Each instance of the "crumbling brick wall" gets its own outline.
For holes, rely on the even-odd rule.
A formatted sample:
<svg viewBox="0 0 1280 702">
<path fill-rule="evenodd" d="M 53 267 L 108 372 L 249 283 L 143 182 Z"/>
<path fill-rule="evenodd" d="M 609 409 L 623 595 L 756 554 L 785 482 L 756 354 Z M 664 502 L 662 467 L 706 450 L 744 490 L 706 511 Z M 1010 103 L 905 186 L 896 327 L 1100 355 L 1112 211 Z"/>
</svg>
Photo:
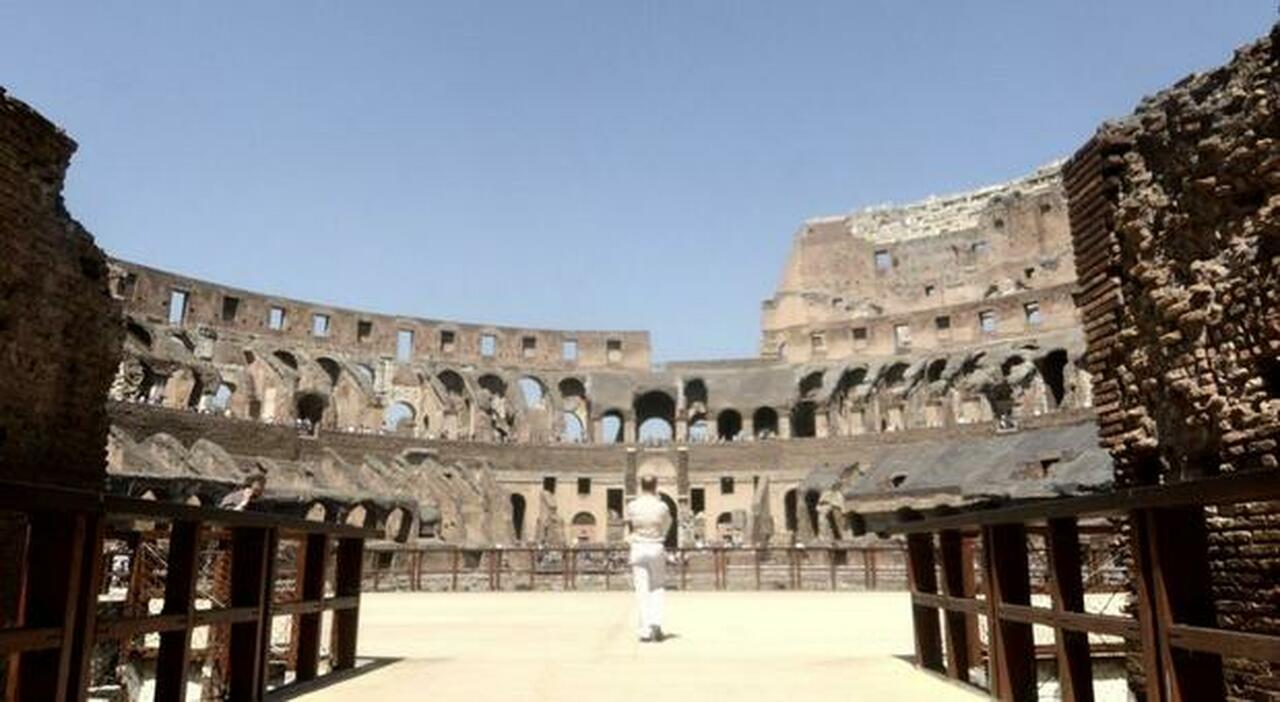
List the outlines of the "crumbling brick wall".
<svg viewBox="0 0 1280 702">
<path fill-rule="evenodd" d="M 1096 375 L 1095 398 L 1104 443 L 1114 455 L 1118 485 L 1152 484 L 1240 471 L 1277 469 L 1280 432 L 1280 24 L 1269 37 L 1240 50 L 1227 66 L 1189 78 L 1143 101 L 1131 117 L 1104 125 L 1064 168 L 1080 286 L 1077 301 L 1083 313 L 1088 343 L 1087 366 Z M 1280 505 L 1250 504 L 1210 511 L 1210 564 L 1220 625 L 1235 629 L 1280 635 Z M 1280 680 L 1267 665 L 1228 660 L 1228 685 L 1233 699 L 1280 699 Z"/>
<path fill-rule="evenodd" d="M 75 147 L 74 142 L 28 106 L 7 96 L 0 88 L 0 479 L 45 483 L 99 490 L 105 478 L 105 449 L 108 424 L 105 404 L 106 392 L 118 364 L 121 326 L 118 312 L 108 292 L 106 260 L 89 235 L 65 212 L 61 196 L 64 174 Z M 12 613 L 16 568 L 20 566 L 21 531 L 13 516 L 0 513 L 0 621 Z"/>
</svg>

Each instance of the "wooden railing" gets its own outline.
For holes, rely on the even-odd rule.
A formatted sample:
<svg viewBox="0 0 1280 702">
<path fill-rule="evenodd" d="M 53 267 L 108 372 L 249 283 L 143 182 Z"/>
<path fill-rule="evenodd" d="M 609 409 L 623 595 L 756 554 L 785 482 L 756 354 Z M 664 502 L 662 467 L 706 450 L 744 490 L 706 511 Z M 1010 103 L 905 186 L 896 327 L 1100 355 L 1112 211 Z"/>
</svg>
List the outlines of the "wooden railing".
<svg viewBox="0 0 1280 702">
<path fill-rule="evenodd" d="M 556 548 L 525 546 L 470 548 L 447 546 L 413 547 L 386 543 L 371 545 L 366 553 L 365 590 L 453 591 L 468 590 L 610 590 L 630 587 L 626 545 L 579 545 Z M 906 586 L 906 551 L 900 543 L 889 541 L 882 545 L 857 547 L 834 545 L 759 547 L 708 546 L 668 549 L 667 587 L 706 590 L 821 590 L 904 590 Z"/>
<path fill-rule="evenodd" d="M 193 666 L 193 634 L 203 629 L 205 667 L 214 671 L 211 685 L 219 699 L 261 700 L 269 687 L 272 666 L 283 668 L 273 681 L 278 684 L 307 681 L 321 674 L 321 617 L 331 612 L 329 671 L 355 667 L 364 540 L 380 535 L 375 531 L 250 512 L 238 512 L 0 482 L 0 538 L 20 538 L 24 557 L 15 566 L 19 588 L 16 622 L 0 631 L 0 676 L 6 701 L 86 700 L 92 687 L 113 675 L 103 656 L 125 661 L 144 661 L 154 672 L 155 700 L 185 700 Z M 273 655 L 272 621 L 290 619 L 289 655 Z"/>
<path fill-rule="evenodd" d="M 1266 471 L 1158 487 L 1128 489 L 1102 495 L 1047 501 L 897 524 L 888 530 L 907 534 L 916 664 L 966 683 L 979 683 L 999 700 L 1037 700 L 1038 689 L 1033 626 L 1052 629 L 1061 700 L 1093 701 L 1093 660 L 1106 637 L 1122 639 L 1139 659 L 1147 702 L 1174 700 L 1216 702 L 1225 699 L 1223 656 L 1280 664 L 1280 637 L 1219 628 L 1210 588 L 1205 507 L 1280 499 L 1280 472 Z M 1118 544 L 1130 566 L 1133 616 L 1088 611 L 1082 574 L 1081 521 L 1105 518 L 1120 526 Z M 1048 607 L 1033 604 L 1028 537 L 1039 530 L 1046 544 Z M 986 618 L 986 645 L 977 644 L 979 615 Z"/>
</svg>

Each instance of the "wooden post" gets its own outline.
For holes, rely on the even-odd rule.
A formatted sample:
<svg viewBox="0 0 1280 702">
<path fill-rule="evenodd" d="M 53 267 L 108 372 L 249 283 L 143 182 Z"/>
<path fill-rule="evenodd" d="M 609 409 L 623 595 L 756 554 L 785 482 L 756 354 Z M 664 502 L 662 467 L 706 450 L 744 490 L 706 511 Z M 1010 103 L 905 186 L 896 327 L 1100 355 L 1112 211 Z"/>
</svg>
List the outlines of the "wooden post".
<svg viewBox="0 0 1280 702">
<path fill-rule="evenodd" d="M 1135 511 L 1130 514 L 1131 553 L 1134 563 L 1133 573 L 1135 579 L 1136 605 L 1145 693 L 1145 702 L 1165 702 L 1168 698 L 1165 692 L 1164 677 L 1162 669 L 1158 629 L 1154 603 L 1154 578 L 1151 561 L 1149 527 L 1145 513 L 1141 511 Z"/>
<path fill-rule="evenodd" d="M 74 702 L 83 702 L 87 699 L 95 642 L 97 602 L 103 583 L 103 570 L 107 565 L 103 559 L 103 549 L 105 538 L 105 520 L 101 515 L 94 514 L 85 516 L 84 530 L 85 538 L 80 550 L 81 559 L 78 591 L 76 597 L 78 604 L 69 627 L 73 636 L 69 662 L 69 687 L 66 698 Z"/>
<path fill-rule="evenodd" d="M 977 592 L 977 567 L 975 539 L 968 536 L 962 536 L 961 547 L 961 572 L 963 579 L 962 596 L 966 598 L 976 598 Z M 970 666 L 978 665 L 983 659 L 984 652 L 979 629 L 978 613 L 965 613 L 968 633 L 968 658 Z"/>
<path fill-rule="evenodd" d="M 945 611 L 944 616 L 946 628 L 946 659 L 948 676 L 957 680 L 969 682 L 969 669 L 972 664 L 970 657 L 970 638 L 968 615 L 964 612 Z M 945 530 L 939 533 L 939 547 L 941 559 L 944 592 L 948 597 L 965 598 L 964 557 L 963 540 L 960 532 L 956 530 Z"/>
<path fill-rule="evenodd" d="M 301 600 L 309 602 L 318 601 L 324 597 L 325 574 L 328 546 L 328 536 L 322 533 L 307 534 L 305 541 L 305 554 L 303 571 L 300 575 L 302 586 Z M 310 612 L 298 615 L 298 635 L 296 673 L 296 680 L 300 682 L 314 679 L 318 671 L 320 635 L 322 612 Z"/>
<path fill-rule="evenodd" d="M 270 650 L 271 644 L 275 588 L 278 572 L 279 530 L 273 527 L 266 530 L 265 562 L 266 566 L 262 587 L 258 619 L 260 631 L 259 649 L 262 653 L 261 664 L 261 673 L 258 677 L 258 686 L 257 695 L 253 700 L 260 700 L 265 696 L 269 672 L 267 654 Z"/>
<path fill-rule="evenodd" d="M 1037 699 L 1035 651 L 1032 624 L 1002 620 L 998 613 L 1001 604 L 1030 605 L 1030 579 L 1025 525 L 1019 524 L 1004 524 L 986 527 L 985 547 L 988 565 L 988 597 L 992 607 L 994 642 L 992 659 L 995 667 L 994 686 L 999 699 L 1011 702 L 1033 701 Z"/>
<path fill-rule="evenodd" d="M 335 595 L 340 598 L 353 597 L 357 598 L 357 606 L 335 611 L 333 622 L 333 653 L 332 670 L 341 670 L 354 668 L 356 662 L 360 595 L 362 578 L 361 569 L 363 561 L 363 538 L 340 538 L 338 542 L 335 569 Z"/>
<path fill-rule="evenodd" d="M 758 546 L 754 551 L 754 568 L 755 588 L 758 592 L 762 589 L 761 576 L 761 550 Z"/>
<path fill-rule="evenodd" d="M 939 672 L 943 671 L 942 647 L 938 611 L 931 607 L 913 603 L 912 608 L 916 661 L 918 666 Z M 932 535 L 925 533 L 908 534 L 908 575 L 912 593 L 936 594 L 938 590 L 934 559 Z"/>
<path fill-rule="evenodd" d="M 156 668 L 155 696 L 157 700 L 185 700 L 187 676 L 190 662 L 191 616 L 194 610 L 195 587 L 198 574 L 198 559 L 200 536 L 200 523 L 177 520 L 171 524 L 163 614 L 187 614 L 187 622 L 183 629 L 161 633 Z"/>
<path fill-rule="evenodd" d="M 1145 514 L 1148 527 L 1147 535 L 1161 663 L 1168 688 L 1169 699 L 1174 702 L 1218 702 L 1225 699 L 1225 685 L 1221 656 L 1212 653 L 1190 651 L 1174 648 L 1169 641 L 1170 627 L 1174 624 L 1216 627 L 1216 615 L 1210 584 L 1207 537 L 1203 507 L 1149 509 Z"/>
<path fill-rule="evenodd" d="M 270 583 L 266 581 L 268 570 L 268 530 L 260 528 L 237 528 L 232 531 L 230 607 L 255 607 L 262 611 L 264 598 L 271 596 Z M 265 675 L 265 651 L 262 647 L 264 640 L 262 628 L 267 624 L 260 615 L 255 620 L 230 624 L 227 679 L 230 699 L 258 700 L 258 691 L 262 687 L 260 677 Z"/>
<path fill-rule="evenodd" d="M 1084 612 L 1084 588 L 1082 579 L 1078 523 L 1073 517 L 1047 520 L 1046 547 L 1048 554 L 1048 585 L 1054 609 L 1058 611 Z M 1092 668 L 1087 633 L 1057 628 L 1055 632 L 1055 646 L 1061 699 L 1065 702 L 1094 702 Z"/>
</svg>

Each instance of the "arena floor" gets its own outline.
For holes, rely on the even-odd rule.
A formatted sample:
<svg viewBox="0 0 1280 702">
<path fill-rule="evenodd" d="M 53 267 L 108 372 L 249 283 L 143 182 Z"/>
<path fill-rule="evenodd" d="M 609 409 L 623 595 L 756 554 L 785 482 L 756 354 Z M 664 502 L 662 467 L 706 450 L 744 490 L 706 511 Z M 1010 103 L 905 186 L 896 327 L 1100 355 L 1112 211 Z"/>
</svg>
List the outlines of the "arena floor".
<svg viewBox="0 0 1280 702">
<path fill-rule="evenodd" d="M 741 702 L 815 699 L 933 701 L 987 699 L 915 669 L 906 660 L 912 649 L 909 605 L 904 593 L 830 593 L 808 592 L 746 593 L 668 592 L 667 631 L 675 637 L 661 644 L 639 644 L 633 637 L 633 599 L 626 593 L 541 593 L 426 594 L 384 593 L 363 596 L 359 653 L 376 661 L 353 677 L 304 694 L 291 693 L 288 698 L 309 702 L 435 699 L 443 702 L 526 701 L 631 701 L 730 700 Z"/>
</svg>

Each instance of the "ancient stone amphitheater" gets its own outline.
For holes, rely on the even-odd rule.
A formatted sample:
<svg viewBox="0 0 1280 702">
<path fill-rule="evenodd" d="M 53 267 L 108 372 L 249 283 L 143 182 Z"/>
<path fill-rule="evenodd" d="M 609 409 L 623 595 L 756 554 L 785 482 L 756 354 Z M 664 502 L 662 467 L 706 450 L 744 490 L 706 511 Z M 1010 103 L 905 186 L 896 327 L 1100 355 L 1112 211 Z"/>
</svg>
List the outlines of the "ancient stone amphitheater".
<svg viewBox="0 0 1280 702">
<path fill-rule="evenodd" d="M 653 363 L 646 331 L 524 329 L 367 313 L 228 287 L 120 260 L 111 261 L 111 288 L 126 314 L 125 354 L 111 393 L 110 479 L 116 492 L 209 504 L 253 474 L 265 472 L 270 508 L 313 518 L 379 526 L 397 541 L 428 539 L 467 545 L 617 541 L 621 536 L 620 512 L 640 473 L 655 472 L 678 519 L 671 542 L 777 544 L 850 539 L 887 521 L 965 505 L 1077 493 L 1110 484 L 1112 461 L 1099 447 L 1081 325 L 1073 300 L 1076 278 L 1060 165 L 1053 163 L 1017 181 L 898 207 L 883 207 L 801 223 L 775 295 L 763 303 L 759 358 Z"/>
</svg>

